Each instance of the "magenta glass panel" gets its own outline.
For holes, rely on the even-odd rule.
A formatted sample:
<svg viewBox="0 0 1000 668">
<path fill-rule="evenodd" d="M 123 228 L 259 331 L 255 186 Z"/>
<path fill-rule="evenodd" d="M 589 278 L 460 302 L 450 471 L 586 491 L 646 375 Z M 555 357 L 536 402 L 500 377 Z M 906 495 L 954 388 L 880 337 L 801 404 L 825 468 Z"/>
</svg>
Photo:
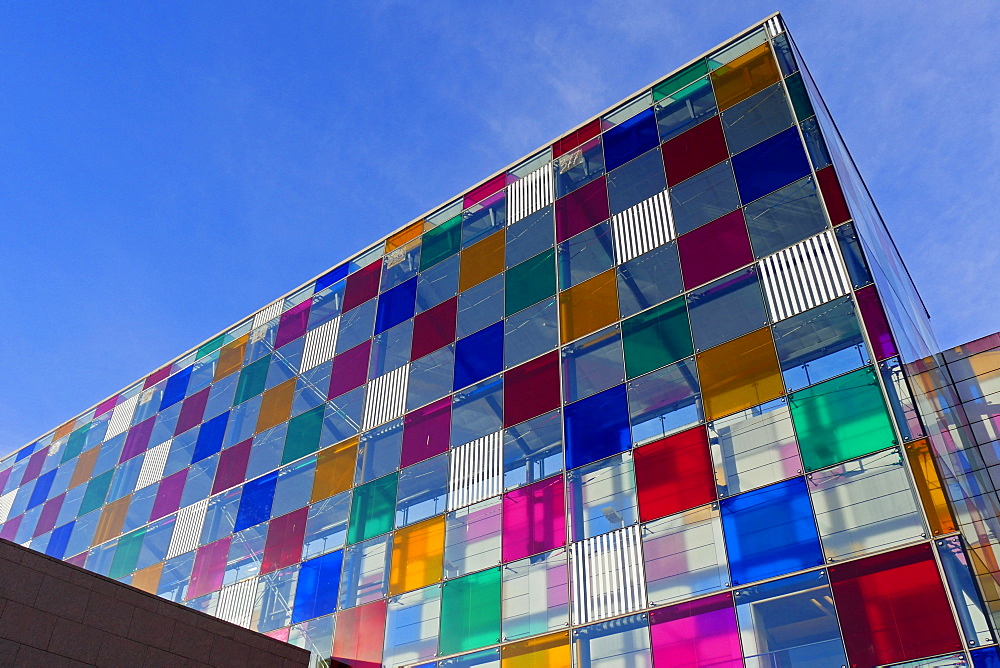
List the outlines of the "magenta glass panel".
<svg viewBox="0 0 1000 668">
<path fill-rule="evenodd" d="M 48 453 L 49 448 L 48 446 L 31 455 L 25 468 L 20 485 L 22 486 L 38 477 Z"/>
<path fill-rule="evenodd" d="M 248 439 L 221 452 L 211 494 L 215 494 L 244 482 L 246 471 L 251 450 L 252 439 Z"/>
<path fill-rule="evenodd" d="M 208 387 L 186 398 L 183 402 L 176 426 L 174 434 L 178 435 L 194 427 L 201 423 L 211 388 L 212 387 Z"/>
<path fill-rule="evenodd" d="M 517 560 L 565 545 L 566 540 L 564 486 L 563 476 L 558 475 L 509 492 L 503 498 L 502 558 L 504 562 Z"/>
<path fill-rule="evenodd" d="M 415 316 L 414 320 L 411 359 L 416 360 L 455 341 L 457 322 L 457 297 L 453 297 L 426 311 Z"/>
<path fill-rule="evenodd" d="M 160 483 L 149 520 L 151 522 L 166 516 L 178 510 L 187 475 L 189 469 L 184 469 L 163 479 Z"/>
<path fill-rule="evenodd" d="M 881 301 L 874 285 L 870 285 L 855 291 L 864 324 L 875 355 L 877 360 L 882 360 L 896 355 L 897 351 Z"/>
<path fill-rule="evenodd" d="M 49 500 L 44 504 L 32 537 L 37 537 L 49 531 L 54 528 L 66 494 L 64 493 Z"/>
<path fill-rule="evenodd" d="M 129 430 L 119 461 L 121 463 L 129 460 L 136 456 L 145 452 L 149 443 L 156 417 L 154 416 L 134 426 Z"/>
<path fill-rule="evenodd" d="M 293 307 L 281 315 L 278 329 L 274 346 L 278 348 L 304 335 L 307 328 L 311 303 L 311 299 L 306 301 Z"/>
<path fill-rule="evenodd" d="M 557 242 L 561 242 L 610 218 L 609 203 L 606 184 L 606 175 L 601 177 L 581 187 L 556 201 L 555 207 Z"/>
<path fill-rule="evenodd" d="M 367 381 L 368 366 L 370 355 L 371 341 L 370 339 L 335 357 L 333 361 L 328 399 L 333 399 L 347 392 L 363 385 Z"/>
<path fill-rule="evenodd" d="M 232 536 L 228 536 L 214 543 L 200 547 L 196 555 L 187 594 L 188 599 L 196 598 L 200 596 L 217 590 L 221 588 Z"/>
<path fill-rule="evenodd" d="M 404 418 L 404 425 L 401 458 L 401 467 L 405 467 L 447 451 L 450 443 L 451 403 L 450 397 L 446 397 L 408 414 Z"/>
<path fill-rule="evenodd" d="M 281 628 L 263 633 L 265 636 L 279 640 L 287 643 L 289 638 L 290 631 L 290 627 Z"/>
<path fill-rule="evenodd" d="M 24 516 L 22 515 L 17 516 L 17 517 L 10 519 L 4 524 L 2 529 L 0 529 L 0 538 L 11 541 L 13 541 L 19 529 L 22 520 Z"/>
<path fill-rule="evenodd" d="M 378 292 L 379 283 L 382 271 L 382 259 L 372 263 L 348 276 L 346 284 L 342 311 L 346 312 L 376 296 Z"/>
<path fill-rule="evenodd" d="M 94 417 L 97 418 L 104 414 L 113 410 L 117 403 L 118 397 L 117 395 L 106 400 L 96 407 Z"/>
<path fill-rule="evenodd" d="M 685 289 L 691 289 L 707 282 L 711 281 L 752 262 L 754 258 L 742 210 L 737 210 L 679 237 L 678 246 Z"/>
<path fill-rule="evenodd" d="M 652 611 L 650 615 L 650 625 L 654 666 L 658 668 L 743 668 L 740 641 L 731 593 L 727 592 L 698 600 Z"/>
<path fill-rule="evenodd" d="M 305 507 L 270 521 L 265 545 L 260 573 L 265 574 L 299 562 L 301 558 L 306 524 L 309 508 Z"/>
<path fill-rule="evenodd" d="M 65 559 L 64 562 L 83 568 L 85 565 L 86 559 L 88 555 L 88 551 L 84 551 L 84 552 L 71 558 Z"/>
<path fill-rule="evenodd" d="M 463 208 L 467 208 L 500 191 L 505 187 L 507 174 L 501 174 L 471 191 L 464 196 L 463 203 Z"/>
<path fill-rule="evenodd" d="M 170 375 L 171 368 L 170 364 L 154 372 L 146 377 L 143 387 L 143 389 L 146 389 L 166 378 Z"/>
</svg>

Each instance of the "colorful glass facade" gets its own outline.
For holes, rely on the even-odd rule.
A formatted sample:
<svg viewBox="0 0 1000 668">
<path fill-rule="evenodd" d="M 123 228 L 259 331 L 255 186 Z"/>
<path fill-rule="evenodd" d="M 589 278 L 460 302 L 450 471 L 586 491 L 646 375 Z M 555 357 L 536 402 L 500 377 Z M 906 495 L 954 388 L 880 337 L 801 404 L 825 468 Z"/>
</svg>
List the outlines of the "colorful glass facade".
<svg viewBox="0 0 1000 668">
<path fill-rule="evenodd" d="M 935 350 L 914 290 L 781 19 L 776 15 L 260 311 L 0 462 L 0 536 L 349 664 L 428 667 L 657 666 L 997 666 L 996 640 L 903 367 Z"/>
</svg>

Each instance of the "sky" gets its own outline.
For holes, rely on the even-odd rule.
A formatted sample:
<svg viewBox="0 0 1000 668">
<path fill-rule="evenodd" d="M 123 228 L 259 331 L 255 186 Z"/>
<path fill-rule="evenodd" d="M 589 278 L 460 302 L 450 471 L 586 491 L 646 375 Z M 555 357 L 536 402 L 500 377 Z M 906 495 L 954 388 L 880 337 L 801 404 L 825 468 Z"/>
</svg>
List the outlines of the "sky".
<svg viewBox="0 0 1000 668">
<path fill-rule="evenodd" d="M 1000 196 L 1000 95 L 993 71 L 1000 3 L 911 1 L 773 2 L 564 1 L 487 3 L 451 2 L 178 2 L 3 3 L 0 7 L 0 226 L 0 454 L 19 448 L 376 240 L 772 13 L 781 10 L 925 300 L 942 347 L 952 346 L 1000 330 L 1000 234 L 995 218 Z"/>
</svg>

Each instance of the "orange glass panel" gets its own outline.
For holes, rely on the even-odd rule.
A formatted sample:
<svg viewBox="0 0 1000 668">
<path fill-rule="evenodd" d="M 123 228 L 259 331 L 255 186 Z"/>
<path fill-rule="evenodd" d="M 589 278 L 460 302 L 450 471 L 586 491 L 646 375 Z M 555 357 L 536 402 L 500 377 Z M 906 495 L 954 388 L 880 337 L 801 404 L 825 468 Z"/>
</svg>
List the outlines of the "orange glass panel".
<svg viewBox="0 0 1000 668">
<path fill-rule="evenodd" d="M 99 545 L 120 535 L 131 499 L 131 494 L 104 506 L 93 537 L 92 546 Z"/>
<path fill-rule="evenodd" d="M 420 220 L 410 225 L 389 237 L 386 241 L 385 250 L 386 253 L 401 247 L 420 236 L 423 230 L 424 221 Z"/>
<path fill-rule="evenodd" d="M 615 272 L 613 269 L 597 275 L 559 294 L 559 303 L 562 344 L 571 341 L 611 324 L 617 320 L 619 311 Z"/>
<path fill-rule="evenodd" d="M 214 376 L 214 380 L 216 381 L 227 376 L 241 368 L 245 354 L 246 348 L 249 338 L 249 333 L 227 344 L 221 348 Z"/>
<path fill-rule="evenodd" d="M 312 493 L 311 502 L 321 500 L 350 489 L 353 485 L 358 447 L 358 437 L 353 437 L 322 450 L 318 454 Z"/>
<path fill-rule="evenodd" d="M 53 435 L 52 442 L 57 441 L 63 437 L 71 433 L 75 424 L 75 418 L 57 428 Z"/>
<path fill-rule="evenodd" d="M 390 596 L 414 590 L 441 581 L 443 573 L 443 556 L 445 533 L 445 516 L 438 516 L 396 531 L 393 542 L 389 589 Z"/>
<path fill-rule="evenodd" d="M 702 389 L 706 420 L 711 420 L 770 401 L 782 395 L 784 390 L 779 366 L 770 329 L 763 328 L 696 355 Z"/>
<path fill-rule="evenodd" d="M 259 411 L 255 434 L 259 433 L 276 426 L 289 419 L 297 380 L 293 378 L 268 390 L 264 393 Z"/>
<path fill-rule="evenodd" d="M 506 645 L 501 648 L 501 668 L 571 668 L 571 656 L 568 632 L 561 632 L 521 641 Z"/>
<path fill-rule="evenodd" d="M 162 562 L 135 572 L 132 577 L 131 585 L 134 587 L 152 594 L 156 594 L 161 576 L 163 564 Z"/>
<path fill-rule="evenodd" d="M 956 530 L 956 524 L 951 513 L 938 470 L 927 440 L 922 439 L 906 444 L 904 449 L 912 471 L 921 501 L 933 535 L 942 535 Z"/>
<path fill-rule="evenodd" d="M 75 487 L 89 480 L 99 454 L 100 447 L 94 447 L 80 455 L 69 484 L 69 488 Z"/>
<path fill-rule="evenodd" d="M 460 279 L 459 290 L 463 291 L 476 285 L 500 273 L 504 267 L 505 231 L 501 230 L 476 243 L 462 251 L 460 262 Z"/>
<path fill-rule="evenodd" d="M 711 77 L 719 109 L 724 110 L 747 98 L 780 80 L 780 73 L 769 46 L 766 42 L 737 59 L 712 72 Z"/>
</svg>

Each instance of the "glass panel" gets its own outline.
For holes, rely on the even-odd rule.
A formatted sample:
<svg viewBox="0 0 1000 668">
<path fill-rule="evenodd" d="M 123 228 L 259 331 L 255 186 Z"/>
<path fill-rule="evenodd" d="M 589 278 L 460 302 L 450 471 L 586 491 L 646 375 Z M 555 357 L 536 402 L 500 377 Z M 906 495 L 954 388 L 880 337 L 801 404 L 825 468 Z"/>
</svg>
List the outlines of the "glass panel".
<svg viewBox="0 0 1000 668">
<path fill-rule="evenodd" d="M 525 261 L 552 247 L 554 242 L 554 208 L 550 205 L 510 225 L 506 232 L 506 267 L 512 267 Z"/>
<path fill-rule="evenodd" d="M 720 163 L 681 183 L 670 188 L 671 209 L 677 234 L 687 233 L 738 208 L 740 203 L 733 171 L 728 160 Z"/>
<path fill-rule="evenodd" d="M 385 256 L 383 267 L 383 274 L 381 282 L 381 289 L 385 291 L 402 284 L 416 276 L 419 268 L 419 262 L 422 245 L 420 239 L 414 239 L 390 251 Z M 409 229 L 417 229 L 419 225 L 414 225 Z"/>
<path fill-rule="evenodd" d="M 708 78 L 702 77 L 660 99 L 655 108 L 658 128 L 661 141 L 669 140 L 717 112 L 714 92 Z"/>
<path fill-rule="evenodd" d="M 271 517 L 279 517 L 303 507 L 309 503 L 313 484 L 316 466 L 316 457 L 310 457 L 301 460 L 289 466 L 279 469 L 279 473 L 271 513 Z"/>
<path fill-rule="evenodd" d="M 732 594 L 728 592 L 650 612 L 649 616 L 654 666 L 669 666 L 727 668 L 742 668 L 743 662 Z"/>
<path fill-rule="evenodd" d="M 689 289 L 715 279 L 752 262 L 753 256 L 742 211 L 737 210 L 678 238 L 678 246 L 685 288 Z"/>
<path fill-rule="evenodd" d="M 667 180 L 672 187 L 688 179 L 727 159 L 729 155 L 722 126 L 718 117 L 711 117 L 694 127 L 664 143 L 662 149 Z"/>
<path fill-rule="evenodd" d="M 457 324 L 457 314 L 458 302 L 457 298 L 452 298 L 415 317 L 414 322 L 412 350 L 412 359 L 416 360 L 445 346 L 455 340 Z"/>
<path fill-rule="evenodd" d="M 355 488 L 352 503 L 348 538 L 348 542 L 352 544 L 392 530 L 397 487 L 397 474 L 394 473 Z"/>
<path fill-rule="evenodd" d="M 618 267 L 617 272 L 617 283 L 621 316 L 625 318 L 677 295 L 682 291 L 681 275 L 676 243 L 667 243 Z"/>
<path fill-rule="evenodd" d="M 451 398 L 447 397 L 409 413 L 403 419 L 402 461 L 401 465 L 406 467 L 447 451 L 450 439 L 451 407 Z"/>
<path fill-rule="evenodd" d="M 317 456 L 317 464 L 311 497 L 313 502 L 348 490 L 353 484 L 355 473 L 357 455 L 358 439 L 352 438 L 334 445 L 319 452 Z"/>
<path fill-rule="evenodd" d="M 853 287 L 856 289 L 874 282 L 866 261 L 853 223 L 847 223 L 837 227 L 835 232 Z"/>
<path fill-rule="evenodd" d="M 607 180 L 609 203 L 609 212 L 613 216 L 663 191 L 667 187 L 663 165 L 662 154 L 659 150 L 650 150 L 609 174 Z"/>
<path fill-rule="evenodd" d="M 485 282 L 459 295 L 456 333 L 458 338 L 466 337 L 502 319 L 504 314 L 504 276 L 495 276 Z"/>
<path fill-rule="evenodd" d="M 635 524 L 637 520 L 636 477 L 631 451 L 573 470 L 567 475 L 572 523 L 572 540 L 578 541 Z"/>
<path fill-rule="evenodd" d="M 506 199 L 505 194 L 502 190 L 506 176 L 498 176 L 490 183 L 486 184 L 489 190 L 497 188 L 497 190 L 469 207 L 463 214 L 462 247 L 467 249 L 489 235 L 503 228 L 506 222 Z M 500 260 L 502 270 L 502 250 L 503 240 L 501 237 Z"/>
<path fill-rule="evenodd" d="M 726 109 L 780 80 L 780 74 L 768 44 L 764 43 L 710 74 L 720 109 Z"/>
<path fill-rule="evenodd" d="M 811 176 L 795 182 L 772 193 L 747 206 L 745 212 L 748 229 L 756 257 L 762 257 L 778 251 L 820 232 L 826 229 L 826 219 L 814 180 Z"/>
<path fill-rule="evenodd" d="M 616 668 L 620 666 L 626 666 L 638 668 L 652 668 L 649 629 L 646 615 L 634 615 L 575 629 L 572 631 L 574 653 L 579 657 L 580 665 L 598 668 Z"/>
<path fill-rule="evenodd" d="M 389 565 L 391 535 L 384 535 L 364 542 L 349 546 L 344 552 L 344 565 L 339 607 L 343 609 L 366 603 L 385 597 L 387 588 L 387 580 Z"/>
<path fill-rule="evenodd" d="M 822 381 L 866 365 L 870 361 L 858 321 L 850 297 L 843 297 L 836 300 L 788 318 L 774 325 L 773 334 L 786 388 L 791 391 Z"/>
<path fill-rule="evenodd" d="M 569 632 L 567 631 L 530 639 L 524 640 L 506 645 L 501 648 L 502 661 L 501 668 L 568 668 L 571 664 L 571 658 L 569 640 Z M 441 666 L 446 665 L 442 661 Z"/>
<path fill-rule="evenodd" d="M 308 558 L 327 553 L 343 546 L 345 542 L 347 533 L 347 526 L 351 503 L 351 496 L 349 491 L 337 495 L 315 503 L 309 508 L 304 538 L 303 558 Z"/>
<path fill-rule="evenodd" d="M 693 360 L 688 359 L 633 380 L 627 384 L 632 443 L 637 446 L 687 428 L 700 422 L 702 414 L 696 365 Z"/>
<path fill-rule="evenodd" d="M 425 231 L 422 240 L 423 247 L 420 267 L 421 271 L 427 270 L 458 252 L 461 243 L 462 215 L 457 215 L 445 221 L 433 228 Z"/>
<path fill-rule="evenodd" d="M 693 354 L 693 349 L 686 305 L 683 299 L 674 299 L 630 318 L 621 323 L 626 368 L 630 379 L 666 365 L 671 364 Z"/>
<path fill-rule="evenodd" d="M 561 342 L 566 343 L 611 324 L 618 319 L 618 304 L 615 272 L 609 270 L 577 285 L 560 294 Z"/>
<path fill-rule="evenodd" d="M 446 540 L 444 550 L 444 576 L 449 579 L 501 564 L 501 499 L 497 497 L 448 513 L 446 517 Z"/>
<path fill-rule="evenodd" d="M 459 269 L 459 257 L 453 257 L 429 269 L 422 271 L 418 277 L 416 304 L 418 313 L 425 311 L 456 295 L 458 291 Z"/>
<path fill-rule="evenodd" d="M 571 150 L 553 161 L 556 186 L 556 197 L 563 197 L 600 177 L 605 171 L 605 165 L 604 154 L 600 137 L 595 137 Z"/>
<path fill-rule="evenodd" d="M 625 375 L 621 333 L 617 325 L 591 335 L 561 349 L 562 362 L 563 388 L 565 399 L 570 402 L 586 397 L 624 381 Z"/>
<path fill-rule="evenodd" d="M 994 638 L 990 629 L 990 623 L 982 598 L 976 585 L 974 571 L 960 537 L 953 536 L 936 541 L 936 547 L 945 575 L 945 581 L 948 586 L 963 631 L 969 646 L 981 645 L 993 642 Z"/>
<path fill-rule="evenodd" d="M 491 379 L 481 382 L 453 395 L 453 402 L 451 418 L 451 447 L 459 446 L 500 430 L 503 425 L 503 377 L 499 375 Z"/>
<path fill-rule="evenodd" d="M 358 444 L 357 469 L 355 484 L 363 484 L 388 474 L 397 470 L 400 462 L 400 455 L 403 439 L 403 419 L 397 419 L 361 435 Z"/>
<path fill-rule="evenodd" d="M 562 475 L 528 485 L 506 493 L 503 498 L 503 562 L 520 559 L 564 545 L 566 541 L 565 489 Z"/>
<path fill-rule="evenodd" d="M 504 353 L 505 368 L 509 369 L 527 360 L 554 349 L 558 344 L 558 311 L 556 298 L 552 298 L 525 309 L 507 318 L 505 322 Z"/>
<path fill-rule="evenodd" d="M 504 260 L 505 238 L 504 232 L 502 229 L 489 236 L 462 251 L 460 263 L 460 277 L 459 290 L 464 291 L 503 271 L 505 266 Z"/>
<path fill-rule="evenodd" d="M 748 333 L 768 323 L 756 267 L 751 267 L 720 279 L 688 294 L 687 299 L 694 342 L 697 349 L 704 350 Z"/>
<path fill-rule="evenodd" d="M 389 595 L 392 596 L 417 589 L 437 582 L 442 579 L 445 536 L 445 516 L 438 516 L 396 531 L 393 543 L 389 581 Z"/>
<path fill-rule="evenodd" d="M 505 314 L 511 315 L 556 293 L 556 277 L 555 250 L 551 248 L 507 270 L 507 284 L 505 290 L 506 303 L 505 308 Z"/>
<path fill-rule="evenodd" d="M 647 521 L 686 510 L 715 500 L 716 496 L 712 465 L 706 433 L 704 427 L 698 427 L 637 448 L 633 451 L 636 461 L 636 477 L 641 521 Z"/>
<path fill-rule="evenodd" d="M 341 316 L 336 338 L 336 353 L 339 355 L 357 346 L 373 336 L 377 304 L 377 300 L 371 300 Z"/>
<path fill-rule="evenodd" d="M 438 629 L 440 621 L 441 589 L 438 585 L 388 599 L 387 605 L 385 646 L 381 661 L 387 666 L 411 665 L 417 661 L 432 657 L 436 654 L 438 643 Z"/>
<path fill-rule="evenodd" d="M 610 223 L 604 222 L 584 231 L 558 245 L 557 250 L 559 281 L 559 289 L 563 290 L 578 284 L 614 266 L 614 253 Z"/>
<path fill-rule="evenodd" d="M 797 128 L 792 127 L 732 157 L 732 164 L 742 202 L 749 203 L 776 190 L 808 175 L 811 169 Z"/>
<path fill-rule="evenodd" d="M 369 379 L 376 378 L 403 366 L 410 360 L 413 329 L 413 321 L 408 321 L 375 336 L 372 342 L 369 370 Z"/>
<path fill-rule="evenodd" d="M 605 180 L 603 177 L 577 190 L 571 194 L 556 201 L 555 207 L 556 229 L 556 242 L 561 242 L 609 218 L 610 214 L 608 196 Z"/>
<path fill-rule="evenodd" d="M 415 300 L 417 280 L 415 277 L 381 294 L 377 301 L 374 333 L 379 334 L 413 317 L 415 309 Z"/>
<path fill-rule="evenodd" d="M 803 473 L 802 466 L 787 400 L 783 398 L 741 411 L 730 416 L 708 423 L 709 439 L 715 467 L 718 492 L 721 497 L 730 496 Z"/>
<path fill-rule="evenodd" d="M 567 467 L 571 469 L 594 462 L 617 453 L 628 450 L 631 442 L 628 419 L 628 404 L 624 385 L 619 385 L 577 402 L 566 406 L 564 410 Z"/>
<path fill-rule="evenodd" d="M 562 423 L 561 415 L 557 410 L 505 430 L 503 447 L 504 489 L 509 490 L 524 484 L 540 480 L 562 470 L 563 458 Z"/>
<path fill-rule="evenodd" d="M 395 514 L 396 527 L 401 527 L 443 512 L 446 508 L 449 469 L 447 453 L 403 469 L 399 475 L 399 488 Z"/>
<path fill-rule="evenodd" d="M 500 627 L 501 585 L 500 568 L 483 571 L 445 582 L 442 588 L 440 654 L 452 654 L 500 642 Z"/>
<path fill-rule="evenodd" d="M 470 336 L 458 340 L 455 346 L 455 368 L 453 388 L 456 391 L 503 371 L 503 338 L 504 326 L 502 322 L 497 322 L 492 325 Z"/>
<path fill-rule="evenodd" d="M 717 504 L 711 504 L 644 524 L 642 533 L 649 604 L 660 605 L 675 600 L 720 589 L 729 585 L 729 574 L 721 521 Z"/>
<path fill-rule="evenodd" d="M 656 119 L 652 109 L 648 108 L 618 123 L 615 127 L 605 130 L 603 137 L 604 152 L 607 170 L 611 171 L 636 157 L 657 146 L 659 142 Z M 649 104 L 647 99 L 642 104 Z"/>
<path fill-rule="evenodd" d="M 506 641 L 542 633 L 569 626 L 569 569 L 567 561 L 567 551 L 563 548 L 506 564 L 502 570 L 503 578 L 502 588 L 503 600 L 503 640 Z"/>
<path fill-rule="evenodd" d="M 937 466 L 926 439 L 908 443 L 904 446 L 919 497 L 921 501 L 932 535 L 938 536 L 956 530 L 956 524 L 951 513 Z"/>
<path fill-rule="evenodd" d="M 408 382 L 406 407 L 408 411 L 432 402 L 451 392 L 454 378 L 455 354 L 455 345 L 450 345 L 438 351 L 425 356 L 411 364 Z"/>
<path fill-rule="evenodd" d="M 511 426 L 537 416 L 560 406 L 560 377 L 558 353 L 553 351 L 507 371 L 504 377 L 504 426 Z"/>
<path fill-rule="evenodd" d="M 794 121 L 782 85 L 777 83 L 728 108 L 721 116 L 726 138 L 730 153 L 736 154 L 793 125 Z"/>
</svg>

